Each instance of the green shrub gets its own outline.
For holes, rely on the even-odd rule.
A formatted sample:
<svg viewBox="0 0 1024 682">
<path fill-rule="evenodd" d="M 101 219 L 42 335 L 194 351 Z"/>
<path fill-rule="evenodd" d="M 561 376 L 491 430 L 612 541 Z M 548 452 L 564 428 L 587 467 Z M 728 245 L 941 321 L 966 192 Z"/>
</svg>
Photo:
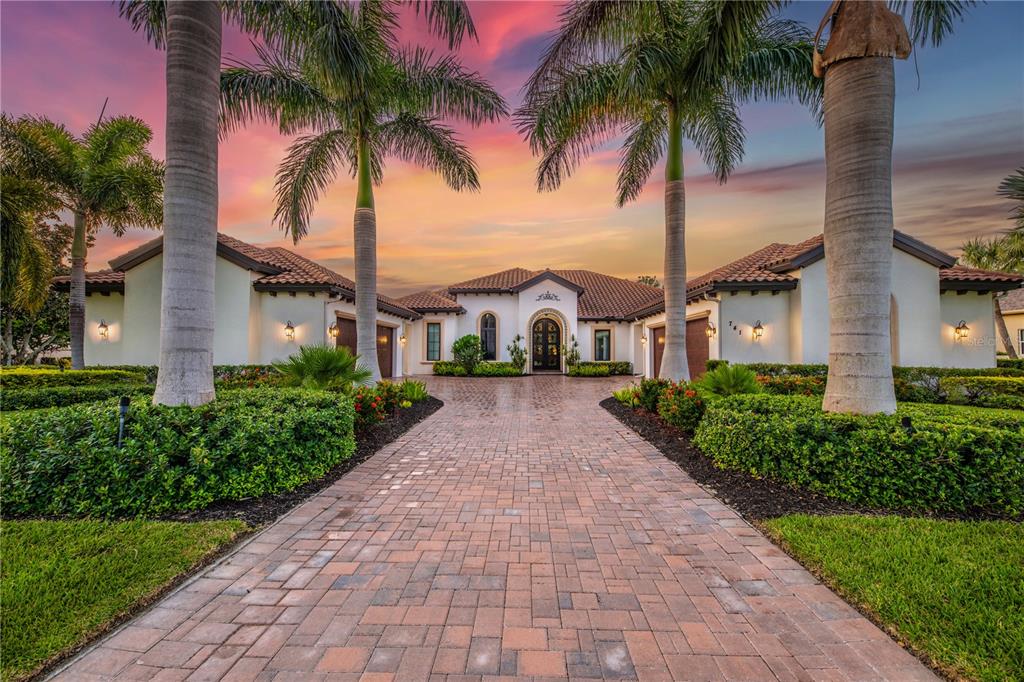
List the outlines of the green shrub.
<svg viewBox="0 0 1024 682">
<path fill-rule="evenodd" d="M 664 390 L 658 404 L 658 413 L 666 423 L 679 429 L 688 434 L 693 434 L 705 413 L 706 405 L 705 397 L 699 392 L 697 384 L 693 383 L 680 382 L 679 384 L 669 384 Z"/>
<path fill-rule="evenodd" d="M 525 371 L 527 360 L 527 351 L 523 344 L 524 340 L 522 336 L 518 334 L 513 338 L 513 342 L 505 348 L 509 353 L 511 364 L 518 369 L 520 375 Z"/>
<path fill-rule="evenodd" d="M 781 395 L 824 396 L 826 382 L 824 377 L 817 376 L 787 375 L 770 376 L 766 375 L 758 375 L 757 380 L 766 393 Z"/>
<path fill-rule="evenodd" d="M 145 373 L 109 369 L 63 370 L 53 369 L 27 369 L 18 367 L 0 370 L 0 385 L 4 390 L 11 389 L 82 386 L 103 386 L 120 383 L 145 383 Z"/>
<path fill-rule="evenodd" d="M 435 361 L 432 370 L 434 375 L 441 376 L 467 376 L 467 373 L 464 367 L 454 362 L 448 361 Z"/>
<path fill-rule="evenodd" d="M 282 374 L 275 369 L 273 365 L 219 365 L 214 367 L 215 385 L 219 388 L 231 389 L 242 388 L 254 388 L 260 386 L 284 385 Z M 153 380 L 155 383 L 156 377 L 155 372 Z"/>
<path fill-rule="evenodd" d="M 54 407 L 93 402 L 126 395 L 131 396 L 152 395 L 154 387 L 146 384 L 126 384 L 99 386 L 55 386 L 39 388 L 0 389 L 0 411 L 13 411 Z"/>
<path fill-rule="evenodd" d="M 613 391 L 613 397 L 620 403 L 634 409 L 640 406 L 639 399 L 639 389 L 636 385 L 630 384 L 630 385 L 618 390 Z"/>
<path fill-rule="evenodd" d="M 399 384 L 401 389 L 403 398 L 411 402 L 418 402 L 426 399 L 429 395 L 425 382 L 407 379 Z"/>
<path fill-rule="evenodd" d="M 579 365 L 581 360 L 581 353 L 579 348 L 579 344 L 575 335 L 570 335 L 569 343 L 567 344 L 563 343 L 561 351 L 565 360 L 566 367 L 569 368 Z"/>
<path fill-rule="evenodd" d="M 0 489 L 6 515 L 90 516 L 101 517 L 143 516 L 202 508 L 217 500 L 246 498 L 287 491 L 324 474 L 354 451 L 352 400 L 334 393 L 291 389 L 258 389 L 220 392 L 215 401 L 197 408 L 154 406 L 144 397 L 131 401 L 122 450 L 116 447 L 118 424 L 115 400 L 9 415 L 0 423 Z"/>
<path fill-rule="evenodd" d="M 483 359 L 483 350 L 479 336 L 470 334 L 462 336 L 453 343 L 452 350 L 454 362 L 463 368 L 467 374 L 472 374 L 473 370 Z"/>
<path fill-rule="evenodd" d="M 1001 369 L 1012 369 L 1024 371 L 1024 358 L 1010 359 L 1012 358 L 997 358 L 997 367 Z"/>
<path fill-rule="evenodd" d="M 730 361 L 722 359 L 710 359 L 706 361 L 706 371 L 709 372 L 713 371 L 719 367 L 728 365 Z"/>
<path fill-rule="evenodd" d="M 568 371 L 568 375 L 574 377 L 606 377 L 611 376 L 611 367 L 606 363 L 594 363 L 590 364 L 580 364 L 569 366 Z"/>
<path fill-rule="evenodd" d="M 643 378 L 640 383 L 638 389 L 637 399 L 641 407 L 649 412 L 658 413 L 658 404 L 661 398 L 663 391 L 671 384 L 668 380 L 656 378 Z"/>
<path fill-rule="evenodd" d="M 281 384 L 285 386 L 338 391 L 345 393 L 351 392 L 353 386 L 365 383 L 371 379 L 373 375 L 371 371 L 359 363 L 359 356 L 352 354 L 348 348 L 340 346 L 319 345 L 300 346 L 298 353 L 291 355 L 287 361 L 274 363 L 273 368 L 280 376 Z"/>
<path fill-rule="evenodd" d="M 971 425 L 1019 431 L 1024 431 L 1024 412 L 1012 409 L 996 409 L 961 405 L 918 403 L 902 403 L 897 406 L 897 415 L 911 418 L 911 423 L 916 425 L 919 421 Z"/>
<path fill-rule="evenodd" d="M 1024 377 L 988 376 L 973 376 L 969 377 L 947 376 L 939 380 L 939 387 L 950 403 L 1000 408 L 1024 409 Z"/>
<path fill-rule="evenodd" d="M 750 363 L 744 365 L 760 376 L 768 376 L 772 377 L 783 376 L 814 376 L 827 377 L 828 367 L 826 364 L 798 364 L 776 363 Z"/>
<path fill-rule="evenodd" d="M 816 398 L 761 395 L 726 398 L 708 407 L 693 442 L 716 461 L 717 465 L 799 485 L 853 503 L 896 509 L 949 512 L 991 512 L 1013 514 L 1024 512 L 1024 429 L 995 428 L 991 423 L 966 423 L 919 410 L 917 418 L 907 414 L 863 416 L 823 413 Z"/>
<path fill-rule="evenodd" d="M 608 374 L 589 375 L 583 374 L 578 376 L 598 376 L 617 375 L 632 376 L 633 372 L 631 363 L 627 361 L 612 361 L 608 362 L 584 361 L 576 364 L 580 367 L 595 367 L 599 366 L 607 368 Z M 571 370 L 569 375 L 573 376 Z"/>
<path fill-rule="evenodd" d="M 757 393 L 761 392 L 761 386 L 758 382 L 758 376 L 750 369 L 742 365 L 722 365 L 706 373 L 701 380 L 701 385 L 711 394 L 722 396 Z"/>
<path fill-rule="evenodd" d="M 512 363 L 507 362 L 485 361 L 475 366 L 472 372 L 472 376 L 489 377 L 497 377 L 520 376 L 522 373 L 520 369 Z"/>
</svg>

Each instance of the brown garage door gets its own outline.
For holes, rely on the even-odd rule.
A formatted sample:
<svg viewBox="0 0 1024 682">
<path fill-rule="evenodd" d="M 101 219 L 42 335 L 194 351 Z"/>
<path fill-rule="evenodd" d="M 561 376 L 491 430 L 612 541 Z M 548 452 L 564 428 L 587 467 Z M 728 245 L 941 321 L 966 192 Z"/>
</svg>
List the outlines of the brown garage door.
<svg viewBox="0 0 1024 682">
<path fill-rule="evenodd" d="M 707 316 L 687 321 L 686 332 L 687 360 L 691 379 L 697 379 L 705 373 L 707 361 L 709 357 L 709 345 L 706 332 L 708 320 Z"/>
<path fill-rule="evenodd" d="M 346 347 L 353 355 L 356 354 L 357 345 L 356 324 L 354 319 L 344 318 L 338 317 L 337 322 L 339 332 L 336 341 L 337 347 Z"/>
<path fill-rule="evenodd" d="M 393 351 L 394 329 L 378 325 L 376 329 L 377 339 L 378 363 L 382 378 L 393 378 Z M 356 354 L 357 343 L 356 324 L 354 319 L 338 317 L 337 321 L 339 332 L 336 342 L 337 347 L 347 347 L 352 354 Z"/>
<path fill-rule="evenodd" d="M 706 335 L 707 317 L 687 321 L 686 332 L 686 340 L 688 367 L 692 379 L 698 378 L 706 372 L 706 364 L 709 357 L 708 339 Z M 653 344 L 653 362 L 654 376 L 659 376 L 663 357 L 665 337 L 665 327 L 659 327 L 651 329 L 651 340 Z"/>
</svg>

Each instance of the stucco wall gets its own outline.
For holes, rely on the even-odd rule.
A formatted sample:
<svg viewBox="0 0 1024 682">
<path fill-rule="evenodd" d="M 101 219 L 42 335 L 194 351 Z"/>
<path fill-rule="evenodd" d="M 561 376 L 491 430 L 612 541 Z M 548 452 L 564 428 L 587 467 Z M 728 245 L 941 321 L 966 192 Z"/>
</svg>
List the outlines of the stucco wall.
<svg viewBox="0 0 1024 682">
<path fill-rule="evenodd" d="M 783 291 L 773 295 L 769 292 L 762 292 L 756 295 L 746 292 L 721 294 L 719 331 L 721 356 L 733 363 L 790 363 L 790 348 L 789 291 Z M 761 339 L 753 340 L 752 330 L 759 319 L 763 327 Z"/>
<path fill-rule="evenodd" d="M 936 335 L 940 327 L 939 277 L 938 268 L 899 250 L 893 249 L 892 289 L 898 321 L 892 328 L 896 337 L 893 341 L 894 351 L 893 363 L 902 366 L 934 366 L 942 363 L 940 345 L 936 343 Z"/>
<path fill-rule="evenodd" d="M 250 271 L 239 267 L 222 258 L 217 258 L 215 286 L 216 309 L 214 343 L 214 364 L 247 364 L 250 360 L 250 328 L 249 319 L 251 312 L 250 300 L 252 292 Z"/>
<path fill-rule="evenodd" d="M 294 296 L 281 292 L 275 296 L 265 293 L 259 293 L 261 314 L 260 327 L 261 348 L 260 355 L 260 363 L 264 364 L 285 359 L 298 350 L 300 346 L 326 343 L 326 333 L 324 325 L 324 306 L 327 299 L 327 294 L 317 294 L 313 296 L 300 291 Z M 290 341 L 286 338 L 284 329 L 289 320 L 295 329 L 294 339 Z"/>
<path fill-rule="evenodd" d="M 121 359 L 124 348 L 124 296 L 118 292 L 105 295 L 93 293 L 86 297 L 84 355 L 86 365 L 111 365 L 122 364 Z M 101 321 L 106 323 L 108 330 L 108 339 L 102 339 L 98 331 Z"/>
<path fill-rule="evenodd" d="M 125 272 L 125 300 L 124 311 L 125 339 L 121 360 L 117 364 L 130 364 L 153 365 L 158 363 L 159 355 L 160 304 L 161 296 L 162 266 L 162 256 L 158 255 Z"/>
<path fill-rule="evenodd" d="M 798 288 L 789 293 L 791 314 L 790 362 L 808 364 L 827 363 L 829 339 L 829 311 L 826 267 L 823 259 L 793 274 L 799 279 Z"/>
<path fill-rule="evenodd" d="M 1024 342 L 1021 338 L 1021 335 L 1024 330 L 1024 312 L 1010 314 L 1004 314 L 1003 318 L 1006 324 L 1010 337 L 1012 343 L 1013 343 L 1019 357 L 1024 357 Z M 1000 350 L 1005 351 L 1000 340 L 998 334 L 996 337 Z"/>
<path fill-rule="evenodd" d="M 408 364 L 410 374 L 432 374 L 432 363 L 426 360 L 426 347 L 425 331 L 427 322 L 436 322 L 441 324 L 441 360 L 452 360 L 451 347 L 453 342 L 460 336 L 459 331 L 462 315 L 428 313 L 421 319 L 415 321 L 408 326 L 408 339 L 406 351 L 409 355 Z"/>
<path fill-rule="evenodd" d="M 960 295 L 952 291 L 940 295 L 941 319 L 937 346 L 939 350 L 937 365 L 948 367 L 963 367 L 978 368 L 995 366 L 995 349 L 996 341 L 991 294 L 979 295 L 973 291 Z M 962 319 L 970 329 L 968 337 L 960 342 L 955 339 L 954 329 Z"/>
<path fill-rule="evenodd" d="M 458 302 L 466 309 L 466 313 L 458 317 L 457 332 L 458 336 L 471 334 L 479 336 L 479 319 L 484 313 L 489 312 L 495 315 L 497 322 L 497 361 L 509 361 L 509 354 L 506 349 L 517 333 L 526 338 L 519 319 L 519 309 L 517 297 L 511 294 L 463 294 L 458 296 Z M 448 343 L 449 347 L 456 338 L 452 338 Z"/>
<path fill-rule="evenodd" d="M 610 329 L 612 338 L 611 359 L 615 361 L 624 361 L 633 362 L 632 331 L 632 324 L 617 322 L 593 322 L 579 321 L 578 326 L 578 339 L 582 361 L 594 361 L 594 329 Z"/>
</svg>

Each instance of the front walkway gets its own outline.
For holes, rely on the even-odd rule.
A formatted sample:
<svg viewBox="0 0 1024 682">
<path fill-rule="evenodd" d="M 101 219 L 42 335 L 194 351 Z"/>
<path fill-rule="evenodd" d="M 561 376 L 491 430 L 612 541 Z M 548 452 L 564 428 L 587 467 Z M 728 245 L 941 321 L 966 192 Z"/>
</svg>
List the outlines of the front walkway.
<svg viewBox="0 0 1024 682">
<path fill-rule="evenodd" d="M 931 679 L 928 670 L 676 467 L 597 405 L 619 381 L 548 376 L 517 379 L 429 379 L 431 390 L 448 404 L 439 412 L 82 657 L 60 675 L 62 679 L 396 680 L 555 677 L 656 680 Z"/>
</svg>

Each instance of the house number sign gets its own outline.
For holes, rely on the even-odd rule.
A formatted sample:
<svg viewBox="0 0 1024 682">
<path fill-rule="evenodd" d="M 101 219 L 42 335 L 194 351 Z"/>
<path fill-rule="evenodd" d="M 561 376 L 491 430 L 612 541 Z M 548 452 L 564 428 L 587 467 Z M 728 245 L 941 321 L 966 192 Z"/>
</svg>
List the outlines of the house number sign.
<svg viewBox="0 0 1024 682">
<path fill-rule="evenodd" d="M 546 300 L 555 301 L 560 301 L 559 296 L 550 292 L 551 291 L 547 291 L 537 297 L 536 301 L 542 301 Z"/>
</svg>

